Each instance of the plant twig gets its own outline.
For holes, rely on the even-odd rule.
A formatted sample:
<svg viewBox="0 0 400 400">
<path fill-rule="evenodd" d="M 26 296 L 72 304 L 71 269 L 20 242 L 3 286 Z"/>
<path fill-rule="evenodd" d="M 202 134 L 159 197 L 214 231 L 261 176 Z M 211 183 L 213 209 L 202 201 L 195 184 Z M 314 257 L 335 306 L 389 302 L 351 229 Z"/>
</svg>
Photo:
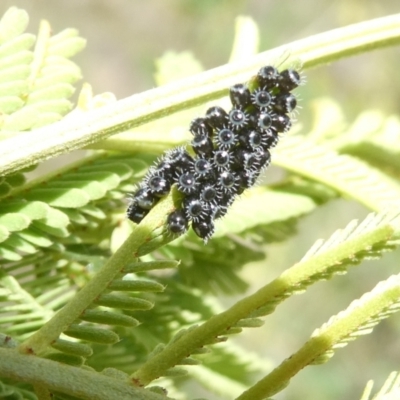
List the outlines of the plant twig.
<svg viewBox="0 0 400 400">
<path fill-rule="evenodd" d="M 271 313 L 279 303 L 299 289 L 303 289 L 325 275 L 330 268 L 339 268 L 344 260 L 349 257 L 353 257 L 357 253 L 378 243 L 387 241 L 395 232 L 395 227 L 385 223 L 378 227 L 374 231 L 363 233 L 310 258 L 298 263 L 286 271 L 280 276 L 261 288 L 255 293 L 244 298 L 225 311 L 212 317 L 208 321 L 188 332 L 177 340 L 171 343 L 162 351 L 150 359 L 135 372 L 131 375 L 131 379 L 140 386 L 146 385 L 155 379 L 165 374 L 167 370 L 177 365 L 186 357 L 214 340 L 235 325 L 241 319 L 246 318 L 261 307 L 268 305 Z"/>
<path fill-rule="evenodd" d="M 0 348 L 0 376 L 12 379 L 18 379 L 18 381 L 32 383 L 36 386 L 44 386 L 50 390 L 78 397 L 82 399 L 95 400 L 108 400 L 112 399 L 125 400 L 166 400 L 171 398 L 154 393 L 144 389 L 136 388 L 119 379 L 95 372 L 40 358 L 21 354 L 13 349 Z"/>
<path fill-rule="evenodd" d="M 57 123 L 3 140 L 0 152 L 0 177 L 36 163 L 67 152 L 84 147 L 113 135 L 175 112 L 198 105 L 205 102 L 226 95 L 228 87 L 237 82 L 245 81 L 259 68 L 263 65 L 276 62 L 288 50 L 292 57 L 300 60 L 305 68 L 310 68 L 337 60 L 344 57 L 400 43 L 400 13 L 390 16 L 363 22 L 313 36 L 262 53 L 244 62 L 225 65 L 192 77 L 135 95 L 95 110 L 89 111 L 83 116 L 66 118 Z M 290 63 L 290 59 L 285 62 Z"/>
<path fill-rule="evenodd" d="M 19 351 L 23 353 L 34 354 L 41 354 L 52 343 L 58 338 L 61 333 L 67 329 L 100 294 L 106 290 L 108 285 L 112 282 L 115 277 L 125 266 L 129 262 L 134 258 L 154 250 L 154 248 L 165 244 L 174 237 L 161 234 L 162 238 L 154 237 L 154 232 L 164 225 L 165 218 L 174 208 L 175 195 L 172 193 L 160 202 L 138 226 L 134 230 L 128 238 L 93 278 L 48 322 L 19 346 Z"/>
</svg>

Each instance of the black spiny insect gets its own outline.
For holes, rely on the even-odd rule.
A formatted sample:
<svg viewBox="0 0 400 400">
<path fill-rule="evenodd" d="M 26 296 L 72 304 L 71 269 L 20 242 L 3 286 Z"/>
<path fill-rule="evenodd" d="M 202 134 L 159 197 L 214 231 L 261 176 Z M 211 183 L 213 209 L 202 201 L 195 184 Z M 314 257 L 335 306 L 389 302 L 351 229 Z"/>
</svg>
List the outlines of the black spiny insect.
<svg viewBox="0 0 400 400">
<path fill-rule="evenodd" d="M 227 213 L 230 206 L 243 191 L 253 186 L 261 172 L 268 166 L 271 160 L 270 149 L 277 145 L 280 134 L 288 131 L 292 125 L 291 116 L 297 105 L 297 98 L 291 91 L 298 87 L 303 81 L 299 72 L 293 69 L 287 69 L 280 72 L 274 66 L 266 66 L 261 68 L 248 84 L 241 83 L 233 85 L 228 92 L 233 108 L 227 112 L 222 107 L 214 106 L 208 109 L 205 116 L 192 120 L 189 129 L 193 136 L 190 153 L 183 146 L 168 151 L 149 172 L 132 196 L 127 211 L 128 218 L 138 224 L 157 203 L 175 184 L 183 199 L 178 208 L 167 217 L 167 229 L 171 234 L 180 235 L 186 232 L 191 224 L 194 233 L 206 242 L 211 238 L 215 230 L 214 221 Z"/>
</svg>

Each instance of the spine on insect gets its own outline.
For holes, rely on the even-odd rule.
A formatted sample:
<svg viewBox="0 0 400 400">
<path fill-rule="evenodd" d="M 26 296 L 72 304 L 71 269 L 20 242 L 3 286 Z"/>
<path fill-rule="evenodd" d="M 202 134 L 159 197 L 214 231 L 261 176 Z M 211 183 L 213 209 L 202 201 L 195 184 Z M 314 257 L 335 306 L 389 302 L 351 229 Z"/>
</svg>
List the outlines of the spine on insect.
<svg viewBox="0 0 400 400">
<path fill-rule="evenodd" d="M 261 68 L 248 84 L 237 84 L 231 87 L 229 91 L 232 108 L 229 112 L 218 106 L 209 108 L 204 117 L 192 120 L 189 129 L 193 137 L 190 143 L 191 153 L 181 146 L 165 153 L 155 166 L 151 167 L 148 173 L 131 197 L 127 212 L 128 218 L 138 224 L 155 205 L 160 198 L 168 194 L 173 184 L 182 194 L 182 204 L 167 217 L 167 228 L 170 233 L 178 235 L 185 233 L 190 225 L 195 233 L 206 242 L 210 239 L 214 232 L 214 221 L 224 216 L 238 195 L 254 185 L 259 175 L 270 163 L 271 158 L 270 149 L 277 145 L 280 134 L 288 131 L 292 126 L 291 116 L 297 105 L 297 100 L 292 91 L 302 83 L 299 72 L 293 69 L 287 69 L 281 72 L 272 66 L 266 66 Z"/>
</svg>

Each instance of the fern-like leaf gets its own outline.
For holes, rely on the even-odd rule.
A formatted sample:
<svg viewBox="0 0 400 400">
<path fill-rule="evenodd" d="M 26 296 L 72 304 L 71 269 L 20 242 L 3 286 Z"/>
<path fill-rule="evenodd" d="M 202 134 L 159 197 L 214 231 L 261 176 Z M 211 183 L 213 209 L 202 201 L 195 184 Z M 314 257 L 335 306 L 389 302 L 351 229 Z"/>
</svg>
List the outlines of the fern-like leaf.
<svg viewBox="0 0 400 400">
<path fill-rule="evenodd" d="M 4 399 L 33 400 L 37 400 L 37 396 L 31 391 L 28 385 L 24 384 L 16 384 L 13 382 L 3 379 L 0 382 L 0 398 Z"/>
<path fill-rule="evenodd" d="M 360 158 L 391 175 L 395 175 L 395 171 L 399 171 L 400 167 L 400 123 L 399 118 L 395 115 L 387 116 L 378 110 L 368 110 L 363 112 L 357 117 L 353 123 L 349 124 L 345 121 L 343 111 L 338 104 L 329 99 L 324 98 L 313 101 L 314 109 L 314 125 L 311 131 L 307 136 L 319 143 L 323 143 L 341 153 L 349 154 Z"/>
<path fill-rule="evenodd" d="M 28 90 L 28 79 L 30 71 L 30 65 L 33 59 L 33 55 L 30 49 L 33 45 L 35 40 L 35 35 L 24 33 L 29 20 L 27 13 L 12 6 L 4 15 L 0 21 L 0 108 L 3 114 L 9 115 L 19 110 L 24 104 L 23 98 Z M 3 127 L 8 125 L 3 119 L 2 121 Z"/>
<path fill-rule="evenodd" d="M 400 122 L 397 116 L 385 116 L 381 113 L 377 111 L 366 111 L 360 115 L 343 136 L 349 139 L 345 142 L 338 138 L 333 141 L 333 145 L 341 152 L 357 156 L 393 175 L 400 170 L 400 133 Z"/>
<path fill-rule="evenodd" d="M 123 336 L 124 340 L 111 347 L 94 345 L 94 356 L 88 360 L 89 364 L 98 368 L 110 366 L 128 372 L 135 368 L 139 368 L 146 360 L 151 352 L 161 343 L 166 343 L 170 341 L 178 329 L 206 320 L 219 311 L 220 307 L 213 298 L 202 294 L 199 290 L 193 289 L 173 280 L 158 277 L 158 281 L 166 286 L 163 293 L 148 293 L 142 296 L 157 306 L 145 312 L 124 311 L 124 315 L 139 319 L 140 323 L 135 329 L 128 330 L 117 327 L 115 331 Z M 156 262 L 136 264 L 141 268 L 147 265 L 161 266 L 164 262 Z"/>
<path fill-rule="evenodd" d="M 381 282 L 370 292 L 365 294 L 359 299 L 352 302 L 348 308 L 330 319 L 327 323 L 313 333 L 309 341 L 299 350 L 270 373 L 236 399 L 240 400 L 260 400 L 273 395 L 282 389 L 294 375 L 307 365 L 325 362 L 332 356 L 336 348 L 344 347 L 348 342 L 372 331 L 373 327 L 381 321 L 400 309 L 400 275 L 395 275 L 385 281 Z"/>
<path fill-rule="evenodd" d="M 96 318 L 103 318 L 103 322 L 109 325 L 114 323 L 118 324 L 119 319 L 113 314 L 112 309 L 135 311 L 140 310 L 147 310 L 153 307 L 152 302 L 140 296 L 140 292 L 158 292 L 163 290 L 163 286 L 155 282 L 142 281 L 126 276 L 124 282 L 119 275 L 127 262 L 133 258 L 131 254 L 137 254 L 143 242 L 149 247 L 151 233 L 156 231 L 160 224 L 160 217 L 165 218 L 166 211 L 172 209 L 174 198 L 170 196 L 160 202 L 146 219 L 148 226 L 139 226 L 136 230 L 140 234 L 133 234 L 113 257 L 109 259 L 78 294 L 66 305 L 46 324 L 19 346 L 25 351 L 45 355 L 49 345 L 53 343 L 63 332 L 69 336 L 99 343 L 115 343 L 119 338 L 113 331 L 88 323 L 79 324 L 78 320 L 83 318 L 86 310 L 100 306 L 110 308 L 110 313 L 98 313 Z M 121 294 L 125 291 L 134 292 L 129 295 Z M 64 362 L 68 362 L 67 357 L 61 356 Z M 61 325 L 56 319 L 65 321 Z M 126 325 L 127 317 L 122 325 Z M 155 233 L 156 238 L 161 234 Z M 161 264 L 165 267 L 165 263 Z"/>
<path fill-rule="evenodd" d="M 147 165 L 140 160 L 135 160 L 128 157 L 115 157 L 99 159 L 95 163 L 92 156 L 87 159 L 88 165 L 83 164 L 78 169 L 74 164 L 64 171 L 59 171 L 55 180 L 43 177 L 30 184 L 30 190 L 26 193 L 21 188 L 17 188 L 8 194 L 9 199 L 5 199 L 0 214 L 0 252 L 4 259 L 12 261 L 20 260 L 23 254 L 32 254 L 39 251 L 41 247 L 48 247 L 55 243 L 54 238 L 69 238 L 64 241 L 75 243 L 84 241 L 80 233 L 90 228 L 94 231 L 105 218 L 102 208 L 107 211 L 113 205 L 116 210 L 116 200 L 123 208 L 126 192 L 132 190 L 132 179 L 137 179 L 143 175 Z M 41 237 L 40 232 L 46 233 Z"/>
<path fill-rule="evenodd" d="M 393 313 L 399 311 L 400 307 L 400 275 L 395 275 L 385 281 L 381 282 L 370 292 L 365 294 L 359 299 L 352 302 L 348 308 L 335 316 L 331 317 L 329 321 L 320 328 L 314 331 L 310 338 L 317 340 L 331 341 L 330 348 L 312 360 L 312 364 L 318 364 L 326 361 L 333 356 L 336 349 L 345 347 L 347 343 L 354 340 L 363 335 L 370 334 L 375 326 Z"/>
<path fill-rule="evenodd" d="M 374 381 L 369 381 L 367 384 L 360 400 L 395 400 L 399 398 L 400 394 L 400 376 L 399 372 L 395 371 L 389 375 L 387 379 L 382 386 L 382 387 L 371 399 L 371 394 L 373 386 Z"/>
<path fill-rule="evenodd" d="M 336 232 L 326 243 L 318 242 L 305 257 L 302 261 L 286 271 L 279 277 L 262 288 L 256 293 L 245 298 L 229 309 L 189 332 L 167 345 L 163 351 L 152 358 L 133 374 L 133 379 L 144 384 L 161 375 L 168 369 L 179 363 L 182 359 L 203 346 L 224 340 L 224 336 L 241 330 L 241 321 L 245 320 L 244 326 L 253 327 L 260 326 L 258 318 L 270 314 L 283 300 L 292 295 L 303 291 L 308 286 L 322 279 L 327 279 L 336 274 L 344 274 L 349 267 L 358 264 L 363 258 L 377 257 L 385 251 L 391 250 L 398 244 L 399 228 L 399 215 L 391 213 L 376 214 L 372 214 L 360 224 L 351 223 L 345 230 Z M 164 362 L 162 366 L 158 365 L 158 357 L 163 357 Z"/>
<path fill-rule="evenodd" d="M 317 181 L 334 189 L 342 195 L 353 199 L 373 210 L 378 211 L 390 206 L 398 207 L 400 195 L 400 186 L 392 181 L 385 175 L 376 169 L 350 156 L 340 155 L 327 147 L 315 143 L 303 136 L 287 136 L 277 148 L 274 154 L 273 162 L 278 165 L 292 172 Z"/>
<path fill-rule="evenodd" d="M 10 7 L 0 22 L 0 32 L 3 32 L 0 42 L 0 107 L 4 115 L 0 127 L 4 131 L 18 131 L 27 130 L 49 124 L 58 120 L 72 108 L 72 104 L 68 99 L 75 90 L 73 84 L 81 78 L 80 68 L 67 59 L 74 55 L 84 47 L 86 41 L 79 37 L 76 30 L 68 29 L 54 36 L 51 36 L 51 28 L 46 21 L 42 21 L 33 53 L 31 48 L 35 42 L 35 36 L 23 33 L 28 23 L 28 17 L 25 11 Z"/>
<path fill-rule="evenodd" d="M 24 288 L 12 275 L 6 275 L 5 271 L 1 271 L 0 278 L 0 286 L 7 300 L 2 302 L 0 317 L 0 326 L 2 331 L 18 339 L 24 339 L 27 335 L 41 327 L 45 322 L 53 316 L 57 303 L 53 305 L 55 308 L 49 307 L 49 300 L 57 296 L 60 301 L 60 294 L 64 302 L 73 295 L 68 280 L 58 277 L 53 277 L 51 280 L 45 275 L 49 268 L 54 268 L 53 264 L 49 265 L 44 258 L 38 259 L 31 258 L 29 261 L 34 263 L 40 259 L 42 267 L 36 271 L 38 275 L 36 280 L 40 282 L 43 281 L 42 285 L 47 286 L 53 283 L 55 287 L 52 291 L 47 291 L 47 298 L 33 297 L 31 287 L 32 281 L 24 284 Z M 18 268 L 18 263 L 9 265 L 11 270 Z M 16 275 L 22 280 L 24 277 Z"/>
</svg>

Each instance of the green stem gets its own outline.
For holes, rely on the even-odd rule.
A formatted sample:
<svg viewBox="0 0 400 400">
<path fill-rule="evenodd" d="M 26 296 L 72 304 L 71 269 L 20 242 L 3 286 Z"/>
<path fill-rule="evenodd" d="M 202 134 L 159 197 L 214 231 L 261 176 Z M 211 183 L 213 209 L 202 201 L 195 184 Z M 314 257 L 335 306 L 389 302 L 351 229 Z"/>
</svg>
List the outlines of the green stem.
<svg viewBox="0 0 400 400">
<path fill-rule="evenodd" d="M 159 135 L 155 136 L 147 132 L 142 133 L 134 132 L 125 132 L 120 134 L 119 134 L 98 143 L 94 143 L 86 148 L 91 149 L 95 149 L 113 151 L 117 151 L 135 153 L 141 152 L 150 153 L 161 153 L 179 144 L 186 144 L 188 141 L 188 137 L 181 141 L 177 141 L 176 138 L 164 135 L 163 136 Z"/>
<path fill-rule="evenodd" d="M 386 223 L 382 226 L 377 227 L 374 231 L 365 233 L 338 245 L 330 248 L 324 252 L 297 264 L 285 271 L 282 275 L 260 289 L 255 293 L 239 301 L 229 309 L 211 318 L 203 324 L 187 333 L 177 340 L 166 346 L 164 350 L 148 360 L 142 367 L 132 374 L 131 378 L 137 385 L 145 386 L 155 379 L 165 374 L 167 370 L 177 365 L 186 357 L 202 347 L 210 343 L 243 318 L 248 318 L 251 313 L 262 307 L 270 304 L 270 313 L 274 310 L 277 305 L 292 294 L 295 288 L 305 288 L 328 274 L 329 269 L 341 266 L 342 262 L 350 257 L 354 257 L 357 253 L 378 243 L 387 241 L 394 232 L 394 228 Z"/>
<path fill-rule="evenodd" d="M 186 108 L 192 107 L 216 98 L 221 97 L 227 93 L 227 88 L 238 81 L 246 81 L 261 66 L 276 61 L 289 50 L 292 58 L 299 58 L 303 63 L 305 69 L 334 61 L 344 57 L 400 43 L 400 14 L 394 15 L 357 24 L 316 35 L 260 54 L 242 63 L 229 64 L 180 81 L 127 98 L 77 117 L 66 118 L 59 122 L 30 132 L 23 133 L 2 141 L 0 152 L 0 177 L 49 158 L 84 147 L 113 135 Z"/>
<path fill-rule="evenodd" d="M 19 299 L 20 304 L 29 304 L 31 315 L 35 314 L 37 316 L 44 320 L 53 316 L 53 312 L 40 304 L 26 289 L 22 288 L 20 284 L 17 279 L 13 276 L 7 274 L 4 270 L 0 270 L 0 283 L 2 288 L 6 288 L 9 292 L 11 297 L 15 297 Z"/>
<path fill-rule="evenodd" d="M 358 303 L 354 302 L 349 306 L 347 310 L 339 314 L 320 329 L 313 333 L 312 337 L 294 354 L 283 362 L 270 373 L 245 392 L 240 395 L 236 400 L 260 400 L 268 398 L 282 390 L 289 382 L 292 377 L 305 367 L 311 364 L 319 357 L 328 351 L 332 351 L 335 345 L 339 343 L 344 344 L 343 341 L 347 338 L 351 341 L 350 334 L 355 340 L 361 333 L 356 332 L 366 324 L 370 330 L 374 324 L 370 322 L 382 314 L 381 319 L 388 317 L 388 310 L 398 302 L 400 296 L 399 275 L 390 277 L 387 281 L 379 283 L 372 292 L 368 293 L 358 300 Z M 393 308 L 392 312 L 399 309 L 397 303 L 397 307 Z M 379 320 L 375 320 L 375 325 Z"/>
<path fill-rule="evenodd" d="M 75 396 L 81 399 L 95 400 L 108 400 L 112 399 L 125 400 L 166 400 L 171 398 L 126 384 L 123 380 L 118 379 L 98 373 L 56 362 L 29 355 L 20 354 L 16 350 L 0 348 L 0 376 L 15 380 L 34 384 L 35 387 L 45 387 L 52 391 L 64 393 L 70 395 Z"/>
<path fill-rule="evenodd" d="M 160 227 L 164 225 L 165 217 L 169 213 L 174 209 L 175 194 L 173 193 L 162 200 L 136 228 L 124 243 L 91 280 L 88 284 L 84 287 L 59 311 L 40 329 L 31 336 L 19 346 L 19 350 L 23 353 L 34 354 L 40 354 L 44 352 L 48 346 L 58 338 L 60 334 L 64 331 L 84 312 L 102 292 L 104 292 L 115 277 L 124 267 L 127 264 L 140 254 L 141 255 L 172 240 L 174 237 L 164 235 L 154 237 L 154 232 L 160 231 Z"/>
</svg>

